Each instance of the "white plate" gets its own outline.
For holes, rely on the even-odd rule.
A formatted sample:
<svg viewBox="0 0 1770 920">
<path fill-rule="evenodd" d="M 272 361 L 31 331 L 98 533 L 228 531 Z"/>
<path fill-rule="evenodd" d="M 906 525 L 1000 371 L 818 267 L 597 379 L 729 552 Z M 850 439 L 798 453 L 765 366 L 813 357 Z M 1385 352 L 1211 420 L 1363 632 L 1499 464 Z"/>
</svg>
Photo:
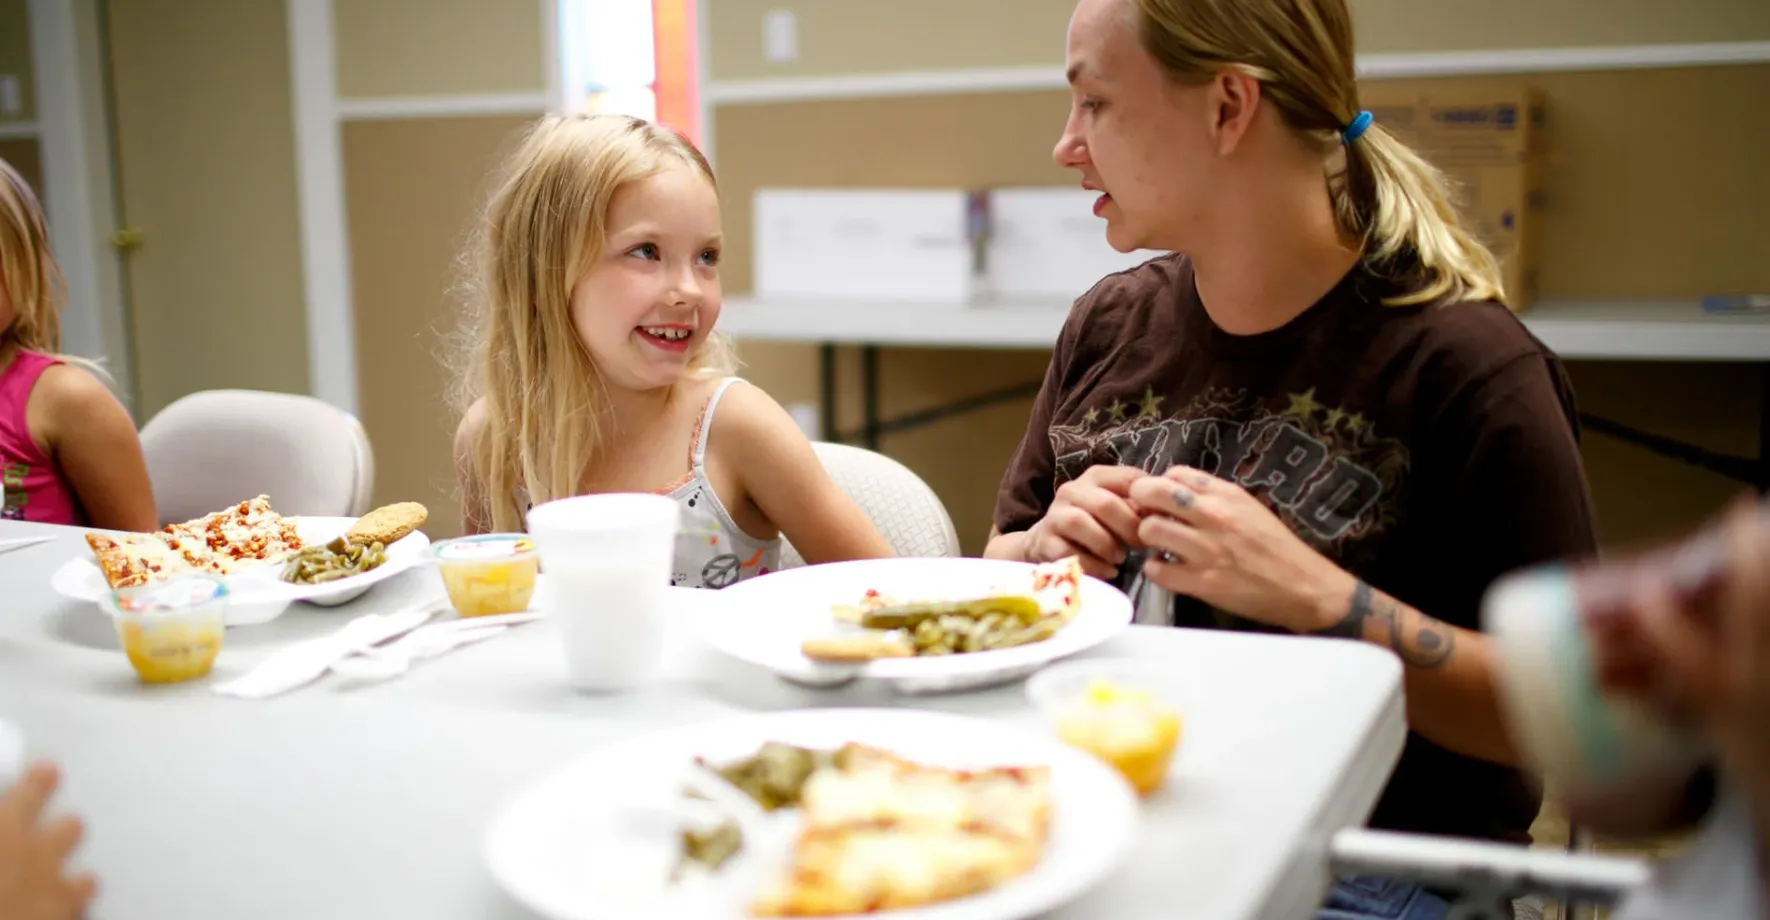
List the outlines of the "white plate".
<svg viewBox="0 0 1770 920">
<path fill-rule="evenodd" d="M 353 600 L 378 583 L 422 562 L 430 542 L 425 534 L 418 530 L 387 548 L 387 562 L 370 572 L 318 586 L 293 585 L 280 581 L 281 564 L 265 565 L 226 578 L 231 597 L 226 621 L 229 626 L 257 624 L 276 618 L 290 603 L 301 601 L 331 607 Z M 87 553 L 66 562 L 52 574 L 51 585 L 62 596 L 100 604 L 110 589 L 92 557 Z M 342 534 L 358 519 L 348 517 L 296 516 L 297 532 L 305 545 L 322 545 Z"/>
<path fill-rule="evenodd" d="M 1046 664 L 1104 643 L 1130 624 L 1134 612 L 1126 595 L 1103 581 L 1084 576 L 1081 586 L 1081 608 L 1075 619 L 1048 640 L 1017 647 L 970 654 L 884 659 L 857 666 L 820 664 L 805 657 L 799 649 L 804 639 L 853 629 L 833 619 L 832 604 L 856 604 L 869 588 L 903 600 L 976 597 L 1008 583 L 1030 582 L 1031 564 L 970 558 L 906 558 L 848 562 L 794 568 L 743 581 L 719 591 L 699 621 L 698 630 L 706 642 L 728 654 L 796 680 L 817 683 L 851 674 L 884 681 L 909 692 L 939 692 L 995 684 L 1026 676 Z"/>
<path fill-rule="evenodd" d="M 681 799 L 681 782 L 696 754 L 717 762 L 749 756 L 766 740 L 830 749 L 851 741 L 887 748 L 913 759 L 944 766 L 1051 765 L 1053 805 L 1050 832 L 1042 862 L 1031 871 L 993 892 L 919 909 L 865 915 L 905 920 L 1013 920 L 1039 915 L 1067 903 L 1105 880 L 1127 856 L 1138 826 L 1138 802 L 1128 784 L 1106 764 L 1049 736 L 1008 723 L 942 713 L 905 710 L 829 709 L 771 713 L 679 727 L 603 746 L 531 784 L 503 805 L 488 829 L 482 853 L 493 876 L 515 899 L 551 920 L 678 917 L 715 920 L 748 916 L 745 908 L 756 886 L 781 866 L 785 846 L 750 848 L 701 884 L 669 889 L 663 881 L 674 860 L 677 825 L 670 812 Z M 795 812 L 777 812 L 783 839 L 791 833 Z"/>
</svg>

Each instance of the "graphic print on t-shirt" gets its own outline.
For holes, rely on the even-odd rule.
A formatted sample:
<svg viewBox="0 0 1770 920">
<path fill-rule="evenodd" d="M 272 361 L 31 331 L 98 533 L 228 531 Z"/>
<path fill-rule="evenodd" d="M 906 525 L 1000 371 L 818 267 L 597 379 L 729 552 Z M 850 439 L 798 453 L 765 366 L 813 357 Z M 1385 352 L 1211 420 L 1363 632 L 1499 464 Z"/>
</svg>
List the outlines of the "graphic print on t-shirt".
<svg viewBox="0 0 1770 920">
<path fill-rule="evenodd" d="M 0 469 L 0 519 L 9 520 L 25 520 L 27 496 L 23 484 L 30 472 L 30 467 L 22 463 L 14 463 Z"/>
<path fill-rule="evenodd" d="M 1122 464 L 1156 475 L 1182 464 L 1238 483 L 1263 501 L 1302 539 L 1343 565 L 1374 550 L 1365 543 L 1394 523 L 1398 493 L 1411 463 L 1405 444 L 1377 433 L 1375 423 L 1359 412 L 1317 401 L 1315 388 L 1262 401 L 1243 390 L 1208 389 L 1178 411 L 1165 415 L 1160 411 L 1164 399 L 1148 387 L 1133 404 L 1118 398 L 1087 408 L 1075 424 L 1050 426 L 1048 433 L 1055 459 L 1054 489 L 1097 464 Z M 1175 598 L 1174 623 L 1244 630 L 1281 631 L 1211 607 L 1194 598 Z M 1140 553 L 1121 567 L 1122 590 L 1139 591 Z"/>
<path fill-rule="evenodd" d="M 1348 544 L 1379 533 L 1394 520 L 1394 497 L 1409 469 L 1409 454 L 1402 442 L 1378 435 L 1373 422 L 1360 413 L 1318 402 L 1315 388 L 1269 400 L 1256 399 L 1245 390 L 1206 390 L 1185 407 L 1164 416 L 1160 410 L 1164 399 L 1148 387 L 1134 406 L 1118 398 L 1089 408 L 1075 424 L 1051 426 L 1048 433 L 1056 460 L 1055 485 L 1061 485 L 1096 464 L 1111 463 L 1137 467 L 1155 475 L 1179 464 L 1237 482 L 1261 499 L 1307 542 L 1335 557 Z"/>
</svg>

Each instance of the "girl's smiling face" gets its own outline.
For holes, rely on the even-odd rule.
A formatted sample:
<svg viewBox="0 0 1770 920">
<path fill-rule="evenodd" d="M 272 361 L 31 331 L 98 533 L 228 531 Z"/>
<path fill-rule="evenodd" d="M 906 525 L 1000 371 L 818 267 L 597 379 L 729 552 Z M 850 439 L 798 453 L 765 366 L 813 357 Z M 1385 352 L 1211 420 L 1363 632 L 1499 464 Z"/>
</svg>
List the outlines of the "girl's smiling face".
<svg viewBox="0 0 1770 920">
<path fill-rule="evenodd" d="M 604 252 L 572 289 L 570 306 L 573 328 L 607 384 L 639 392 L 677 383 L 717 322 L 722 300 L 718 267 L 722 244 L 719 202 L 712 184 L 692 168 L 682 164 L 624 186 L 615 193 L 608 206 Z"/>
</svg>

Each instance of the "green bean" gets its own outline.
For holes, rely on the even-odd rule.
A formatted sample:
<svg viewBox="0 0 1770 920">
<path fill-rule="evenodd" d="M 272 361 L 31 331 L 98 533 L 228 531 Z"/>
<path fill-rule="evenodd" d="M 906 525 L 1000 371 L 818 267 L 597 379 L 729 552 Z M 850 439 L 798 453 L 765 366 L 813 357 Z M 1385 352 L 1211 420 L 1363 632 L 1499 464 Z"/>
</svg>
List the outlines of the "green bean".
<svg viewBox="0 0 1770 920">
<path fill-rule="evenodd" d="M 883 607 L 863 613 L 860 624 L 866 628 L 883 629 L 903 629 L 912 628 L 927 620 L 955 617 L 976 620 L 992 613 L 1000 613 L 1015 617 L 1024 623 L 1034 622 L 1041 614 L 1037 603 L 1032 597 L 1005 595 L 958 601 L 933 601 Z"/>
<path fill-rule="evenodd" d="M 1004 648 L 1028 644 L 1048 639 L 1056 633 L 1058 625 L 1054 619 L 1045 619 L 1006 635 L 1001 644 L 996 648 Z"/>
<path fill-rule="evenodd" d="M 340 537 L 323 546 L 310 546 L 297 553 L 286 563 L 282 575 L 283 580 L 294 583 L 321 584 L 364 573 L 379 567 L 387 561 L 384 545 L 378 542 L 365 546 L 350 543 Z"/>
<path fill-rule="evenodd" d="M 673 873 L 678 876 L 691 864 L 699 864 L 709 871 L 716 870 L 743 848 L 743 839 L 740 828 L 735 823 L 725 822 L 704 832 L 684 828 L 680 833 L 681 857 Z"/>
</svg>

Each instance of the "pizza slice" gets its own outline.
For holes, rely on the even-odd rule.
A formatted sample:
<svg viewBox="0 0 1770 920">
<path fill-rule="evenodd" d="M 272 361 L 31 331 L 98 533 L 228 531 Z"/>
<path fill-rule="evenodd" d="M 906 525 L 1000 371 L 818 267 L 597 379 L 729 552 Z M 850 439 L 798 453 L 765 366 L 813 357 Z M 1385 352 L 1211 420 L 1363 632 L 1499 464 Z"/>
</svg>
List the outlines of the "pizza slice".
<svg viewBox="0 0 1770 920">
<path fill-rule="evenodd" d="M 125 534 L 115 535 L 90 533 L 85 536 L 98 567 L 110 588 L 114 590 L 142 585 L 154 580 L 204 569 L 191 563 L 181 554 L 171 549 L 158 534 Z"/>
<path fill-rule="evenodd" d="M 802 795 L 803 828 L 795 844 L 790 868 L 753 901 L 752 912 L 762 916 L 829 916 L 922 906 L 990 891 L 1034 868 L 1042 857 L 1050 816 L 1049 768 L 1004 768 L 964 771 L 920 765 L 878 749 L 849 744 L 837 759 L 840 767 L 817 771 L 807 782 Z"/>
<path fill-rule="evenodd" d="M 162 533 L 174 550 L 190 550 L 199 557 L 207 550 L 212 570 L 223 575 L 234 573 L 261 563 L 280 561 L 303 547 L 295 521 L 281 516 L 272 508 L 267 496 L 262 495 L 188 522 L 166 528 Z"/>
<path fill-rule="evenodd" d="M 802 794 L 807 827 L 861 824 L 909 825 L 936 824 L 994 833 L 1043 847 L 1049 820 L 1050 782 L 1049 767 L 996 767 L 978 770 L 960 770 L 919 764 L 884 749 L 849 743 L 835 757 L 841 768 L 814 773 Z"/>
<path fill-rule="evenodd" d="M 137 586 L 191 571 L 226 576 L 256 565 L 280 560 L 302 548 L 295 522 L 277 515 L 266 496 L 258 497 L 190 521 L 170 525 L 154 533 L 126 534 L 89 533 L 86 538 L 105 581 L 113 590 Z"/>
<path fill-rule="evenodd" d="M 1032 575 L 1034 596 L 1046 616 L 1058 618 L 1065 624 L 1073 620 L 1080 610 L 1083 572 L 1078 557 L 1072 556 L 1035 566 Z"/>
<path fill-rule="evenodd" d="M 923 906 L 988 892 L 1028 869 L 1023 848 L 1000 838 L 936 827 L 881 828 L 859 827 L 808 831 L 797 842 L 791 874 L 757 898 L 750 908 L 756 916 L 801 917 L 854 915 Z"/>
</svg>

